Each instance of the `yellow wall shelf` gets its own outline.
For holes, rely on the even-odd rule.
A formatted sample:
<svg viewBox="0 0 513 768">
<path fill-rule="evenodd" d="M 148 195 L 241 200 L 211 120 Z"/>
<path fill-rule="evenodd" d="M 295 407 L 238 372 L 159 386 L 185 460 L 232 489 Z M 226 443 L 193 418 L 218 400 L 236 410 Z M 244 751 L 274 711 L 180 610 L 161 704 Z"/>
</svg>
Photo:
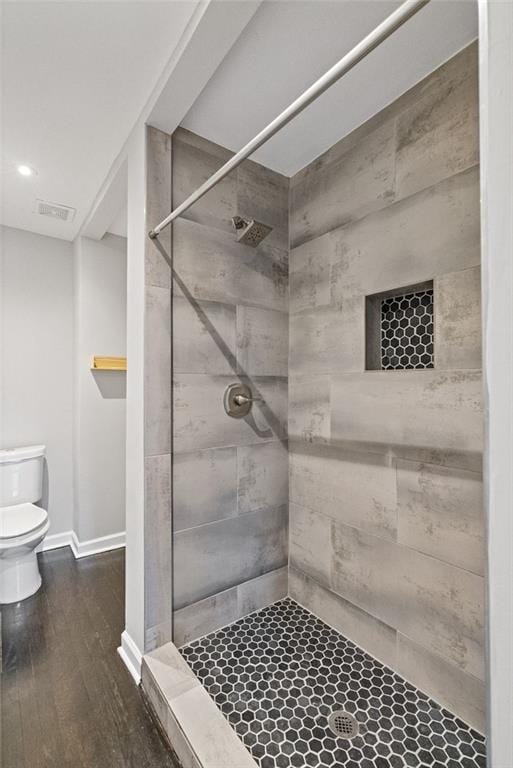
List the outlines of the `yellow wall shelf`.
<svg viewBox="0 0 513 768">
<path fill-rule="evenodd" d="M 107 357 L 93 356 L 91 364 L 91 370 L 116 371 L 127 371 L 127 357 Z"/>
</svg>

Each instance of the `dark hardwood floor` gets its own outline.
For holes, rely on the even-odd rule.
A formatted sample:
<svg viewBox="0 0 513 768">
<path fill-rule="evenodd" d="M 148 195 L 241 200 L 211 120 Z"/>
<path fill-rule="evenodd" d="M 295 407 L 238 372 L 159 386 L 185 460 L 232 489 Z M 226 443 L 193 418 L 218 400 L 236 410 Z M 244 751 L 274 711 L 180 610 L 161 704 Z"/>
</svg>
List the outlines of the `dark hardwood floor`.
<svg viewBox="0 0 513 768">
<path fill-rule="evenodd" d="M 43 586 L 36 595 L 20 603 L 2 607 L 1 732 L 1 768 L 55 768 L 63 766 L 83 768 L 177 768 L 147 709 L 142 697 L 116 651 L 124 625 L 124 551 L 118 550 L 75 561 L 68 547 L 39 555 Z"/>
</svg>

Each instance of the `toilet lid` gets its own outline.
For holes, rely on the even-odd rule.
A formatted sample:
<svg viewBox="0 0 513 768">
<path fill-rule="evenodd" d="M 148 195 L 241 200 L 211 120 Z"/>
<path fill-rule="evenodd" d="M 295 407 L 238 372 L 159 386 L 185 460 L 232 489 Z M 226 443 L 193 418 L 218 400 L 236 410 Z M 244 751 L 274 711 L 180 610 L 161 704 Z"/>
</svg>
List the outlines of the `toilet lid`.
<svg viewBox="0 0 513 768">
<path fill-rule="evenodd" d="M 48 517 L 46 510 L 29 503 L 21 504 L 0 508 L 0 539 L 10 538 L 25 535 L 36 529 L 45 523 Z"/>
</svg>

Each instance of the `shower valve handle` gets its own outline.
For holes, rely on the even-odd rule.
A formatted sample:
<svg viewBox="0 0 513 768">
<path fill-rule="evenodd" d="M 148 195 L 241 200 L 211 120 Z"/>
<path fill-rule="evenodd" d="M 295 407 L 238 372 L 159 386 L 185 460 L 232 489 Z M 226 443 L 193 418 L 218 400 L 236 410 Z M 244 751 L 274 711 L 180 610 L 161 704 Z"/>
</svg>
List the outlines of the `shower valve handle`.
<svg viewBox="0 0 513 768">
<path fill-rule="evenodd" d="M 233 397 L 235 402 L 239 405 L 244 405 L 249 403 L 258 402 L 262 402 L 262 398 L 260 397 L 247 396 L 242 394 L 238 394 Z"/>
<path fill-rule="evenodd" d="M 237 382 L 228 386 L 224 394 L 224 408 L 227 415 L 233 418 L 243 418 L 249 414 L 252 408 L 253 402 L 262 402 L 262 397 L 253 397 L 252 391 L 248 385 L 241 382 Z"/>
</svg>

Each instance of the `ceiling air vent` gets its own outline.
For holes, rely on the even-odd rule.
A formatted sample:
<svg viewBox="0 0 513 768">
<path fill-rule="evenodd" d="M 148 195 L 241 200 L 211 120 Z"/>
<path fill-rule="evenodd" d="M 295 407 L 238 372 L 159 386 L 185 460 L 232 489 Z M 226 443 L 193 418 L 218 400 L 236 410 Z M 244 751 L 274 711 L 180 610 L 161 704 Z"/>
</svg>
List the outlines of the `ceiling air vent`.
<svg viewBox="0 0 513 768">
<path fill-rule="evenodd" d="M 36 212 L 41 215 L 66 222 L 71 222 L 74 218 L 76 212 L 75 208 L 53 203 L 46 202 L 41 200 L 36 200 Z"/>
</svg>

